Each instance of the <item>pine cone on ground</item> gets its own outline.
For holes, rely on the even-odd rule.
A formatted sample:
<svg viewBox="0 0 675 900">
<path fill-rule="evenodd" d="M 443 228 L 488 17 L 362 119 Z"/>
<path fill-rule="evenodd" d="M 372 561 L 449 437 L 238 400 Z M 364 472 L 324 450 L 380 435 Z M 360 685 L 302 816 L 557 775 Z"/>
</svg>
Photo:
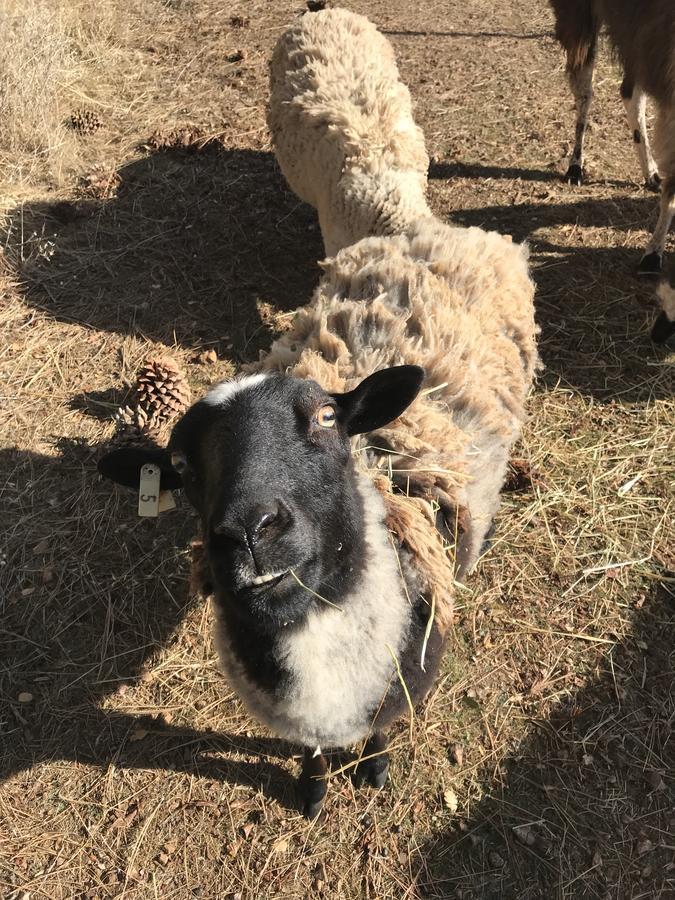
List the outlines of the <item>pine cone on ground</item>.
<svg viewBox="0 0 675 900">
<path fill-rule="evenodd" d="M 109 447 L 119 449 L 127 447 L 146 447 L 159 445 L 161 436 L 161 423 L 153 416 L 148 416 L 144 409 L 127 406 L 120 408 L 115 416 L 116 431 L 109 443 Z"/>
<path fill-rule="evenodd" d="M 68 126 L 81 135 L 88 135 L 93 133 L 103 126 L 103 122 L 94 110 L 83 108 L 79 108 L 72 113 L 67 121 Z"/>
<path fill-rule="evenodd" d="M 160 425 L 165 423 L 184 412 L 190 404 L 190 390 L 188 382 L 176 362 L 166 358 L 158 358 L 149 361 L 142 367 L 137 377 L 136 394 L 136 406 L 139 411 L 143 411 L 149 420 L 154 420 Z"/>
</svg>

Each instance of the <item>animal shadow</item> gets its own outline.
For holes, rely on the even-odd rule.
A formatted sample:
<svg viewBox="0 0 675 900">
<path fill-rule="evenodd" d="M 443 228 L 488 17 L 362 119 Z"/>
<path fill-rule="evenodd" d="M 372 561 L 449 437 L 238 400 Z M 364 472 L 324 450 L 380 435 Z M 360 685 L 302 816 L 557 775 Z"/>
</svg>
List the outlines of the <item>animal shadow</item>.
<svg viewBox="0 0 675 900">
<path fill-rule="evenodd" d="M 189 596 L 187 551 L 183 550 L 196 530 L 194 521 L 182 507 L 158 520 L 137 519 L 127 505 L 129 497 L 97 479 L 94 460 L 97 449 L 83 443 L 62 444 L 60 457 L 9 449 L 0 451 L 0 496 L 4 526 L 0 577 L 0 781 L 45 761 L 58 760 L 188 772 L 234 783 L 259 786 L 289 809 L 296 805 L 288 774 L 274 759 L 288 757 L 292 750 L 280 740 L 201 731 L 110 708 L 110 699 L 147 676 L 162 650 L 176 643 L 178 627 L 200 601 Z M 195 641 L 191 653 L 204 656 L 203 641 Z"/>
<path fill-rule="evenodd" d="M 297 200 L 287 188 L 270 152 L 226 148 L 214 141 L 199 151 L 169 146 L 135 159 L 101 182 L 83 185 L 81 198 L 71 201 L 24 203 L 10 212 L 2 238 L 10 263 L 15 265 L 26 301 L 60 320 L 78 323 L 106 331 L 143 336 L 147 339 L 191 347 L 220 340 L 241 359 L 249 359 L 270 342 L 271 332 L 261 311 L 267 302 L 278 310 L 291 310 L 307 300 L 320 273 L 316 262 L 324 253 L 314 211 Z"/>
<path fill-rule="evenodd" d="M 480 801 L 472 805 L 469 821 L 456 821 L 438 831 L 421 847 L 416 881 L 427 897 L 493 900 L 539 900 L 544 897 L 596 898 L 671 897 L 673 885 L 671 834 L 675 792 L 672 776 L 675 766 L 675 748 L 671 736 L 675 683 L 672 634 L 675 621 L 675 573 L 662 569 L 653 573 L 656 586 L 633 615 L 631 634 L 604 655 L 597 675 L 580 689 L 569 691 L 549 715 L 541 716 L 542 696 L 533 697 L 531 704 L 532 725 L 524 742 L 509 752 L 496 780 L 494 764 L 486 764 L 485 779 L 492 787 Z M 631 886 L 644 886 L 644 893 L 631 893 Z"/>
</svg>

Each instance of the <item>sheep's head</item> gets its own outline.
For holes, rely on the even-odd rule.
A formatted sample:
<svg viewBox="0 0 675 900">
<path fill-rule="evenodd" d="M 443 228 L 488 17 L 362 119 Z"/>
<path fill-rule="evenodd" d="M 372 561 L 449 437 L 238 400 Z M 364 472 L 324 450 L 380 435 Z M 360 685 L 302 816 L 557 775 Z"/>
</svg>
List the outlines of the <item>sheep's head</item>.
<svg viewBox="0 0 675 900">
<path fill-rule="evenodd" d="M 192 406 L 175 427 L 166 451 L 115 450 L 98 464 L 103 474 L 121 483 L 137 487 L 141 464 L 157 462 L 162 470 L 162 487 L 181 487 L 200 517 L 217 599 L 231 615 L 273 629 L 299 620 L 320 599 L 338 604 L 364 563 L 363 515 L 352 463 L 350 437 L 380 428 L 399 416 L 416 397 L 425 373 L 417 366 L 399 366 L 376 372 L 346 394 L 328 394 L 314 381 L 279 375 L 257 375 L 218 384 L 202 400 Z"/>
</svg>

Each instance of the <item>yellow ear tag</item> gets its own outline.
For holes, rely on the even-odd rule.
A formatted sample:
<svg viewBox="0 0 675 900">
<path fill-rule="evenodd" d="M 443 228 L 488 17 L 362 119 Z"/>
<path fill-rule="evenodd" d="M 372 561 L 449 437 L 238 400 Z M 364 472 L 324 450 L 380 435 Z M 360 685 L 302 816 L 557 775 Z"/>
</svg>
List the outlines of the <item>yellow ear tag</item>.
<svg viewBox="0 0 675 900">
<path fill-rule="evenodd" d="M 150 464 L 146 464 L 141 467 L 138 503 L 138 515 L 141 517 L 158 517 L 159 511 L 161 471 L 158 465 Z"/>
<path fill-rule="evenodd" d="M 160 513 L 171 510 L 176 508 L 176 504 L 172 492 L 169 490 L 162 490 L 160 493 L 158 511 Z"/>
</svg>

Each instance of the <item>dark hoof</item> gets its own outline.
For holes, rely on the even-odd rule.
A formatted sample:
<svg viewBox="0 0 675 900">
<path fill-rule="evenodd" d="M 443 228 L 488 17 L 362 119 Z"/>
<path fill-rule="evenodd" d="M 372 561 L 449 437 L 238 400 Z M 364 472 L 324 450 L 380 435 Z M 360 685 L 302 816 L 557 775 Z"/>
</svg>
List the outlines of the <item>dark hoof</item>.
<svg viewBox="0 0 675 900">
<path fill-rule="evenodd" d="M 657 172 L 650 175 L 645 181 L 645 189 L 654 192 L 660 192 L 662 180 L 659 174 Z"/>
<path fill-rule="evenodd" d="M 299 809 L 303 817 L 311 821 L 318 817 L 323 807 L 323 798 L 317 801 L 301 800 L 299 804 Z"/>
<path fill-rule="evenodd" d="M 663 310 L 657 318 L 652 328 L 651 337 L 652 341 L 657 344 L 662 344 L 669 340 L 675 333 L 675 321 L 670 321 Z"/>
<path fill-rule="evenodd" d="M 657 250 L 644 255 L 639 264 L 638 271 L 640 274 L 651 275 L 655 275 L 660 273 L 662 269 L 662 255 Z"/>
<path fill-rule="evenodd" d="M 301 776 L 297 784 L 297 791 L 298 807 L 303 816 L 310 820 L 314 819 L 320 814 L 327 791 L 327 784 L 325 779 L 305 778 Z"/>
<path fill-rule="evenodd" d="M 564 181 L 576 186 L 581 186 L 583 182 L 583 174 L 581 166 L 577 164 L 571 164 L 568 169 L 564 177 Z"/>
<path fill-rule="evenodd" d="M 377 756 L 363 761 L 357 765 L 354 775 L 354 780 L 355 786 L 360 787 L 365 783 L 378 790 L 384 786 L 388 778 L 389 764 L 389 758 L 388 754 L 381 754 Z"/>
</svg>

